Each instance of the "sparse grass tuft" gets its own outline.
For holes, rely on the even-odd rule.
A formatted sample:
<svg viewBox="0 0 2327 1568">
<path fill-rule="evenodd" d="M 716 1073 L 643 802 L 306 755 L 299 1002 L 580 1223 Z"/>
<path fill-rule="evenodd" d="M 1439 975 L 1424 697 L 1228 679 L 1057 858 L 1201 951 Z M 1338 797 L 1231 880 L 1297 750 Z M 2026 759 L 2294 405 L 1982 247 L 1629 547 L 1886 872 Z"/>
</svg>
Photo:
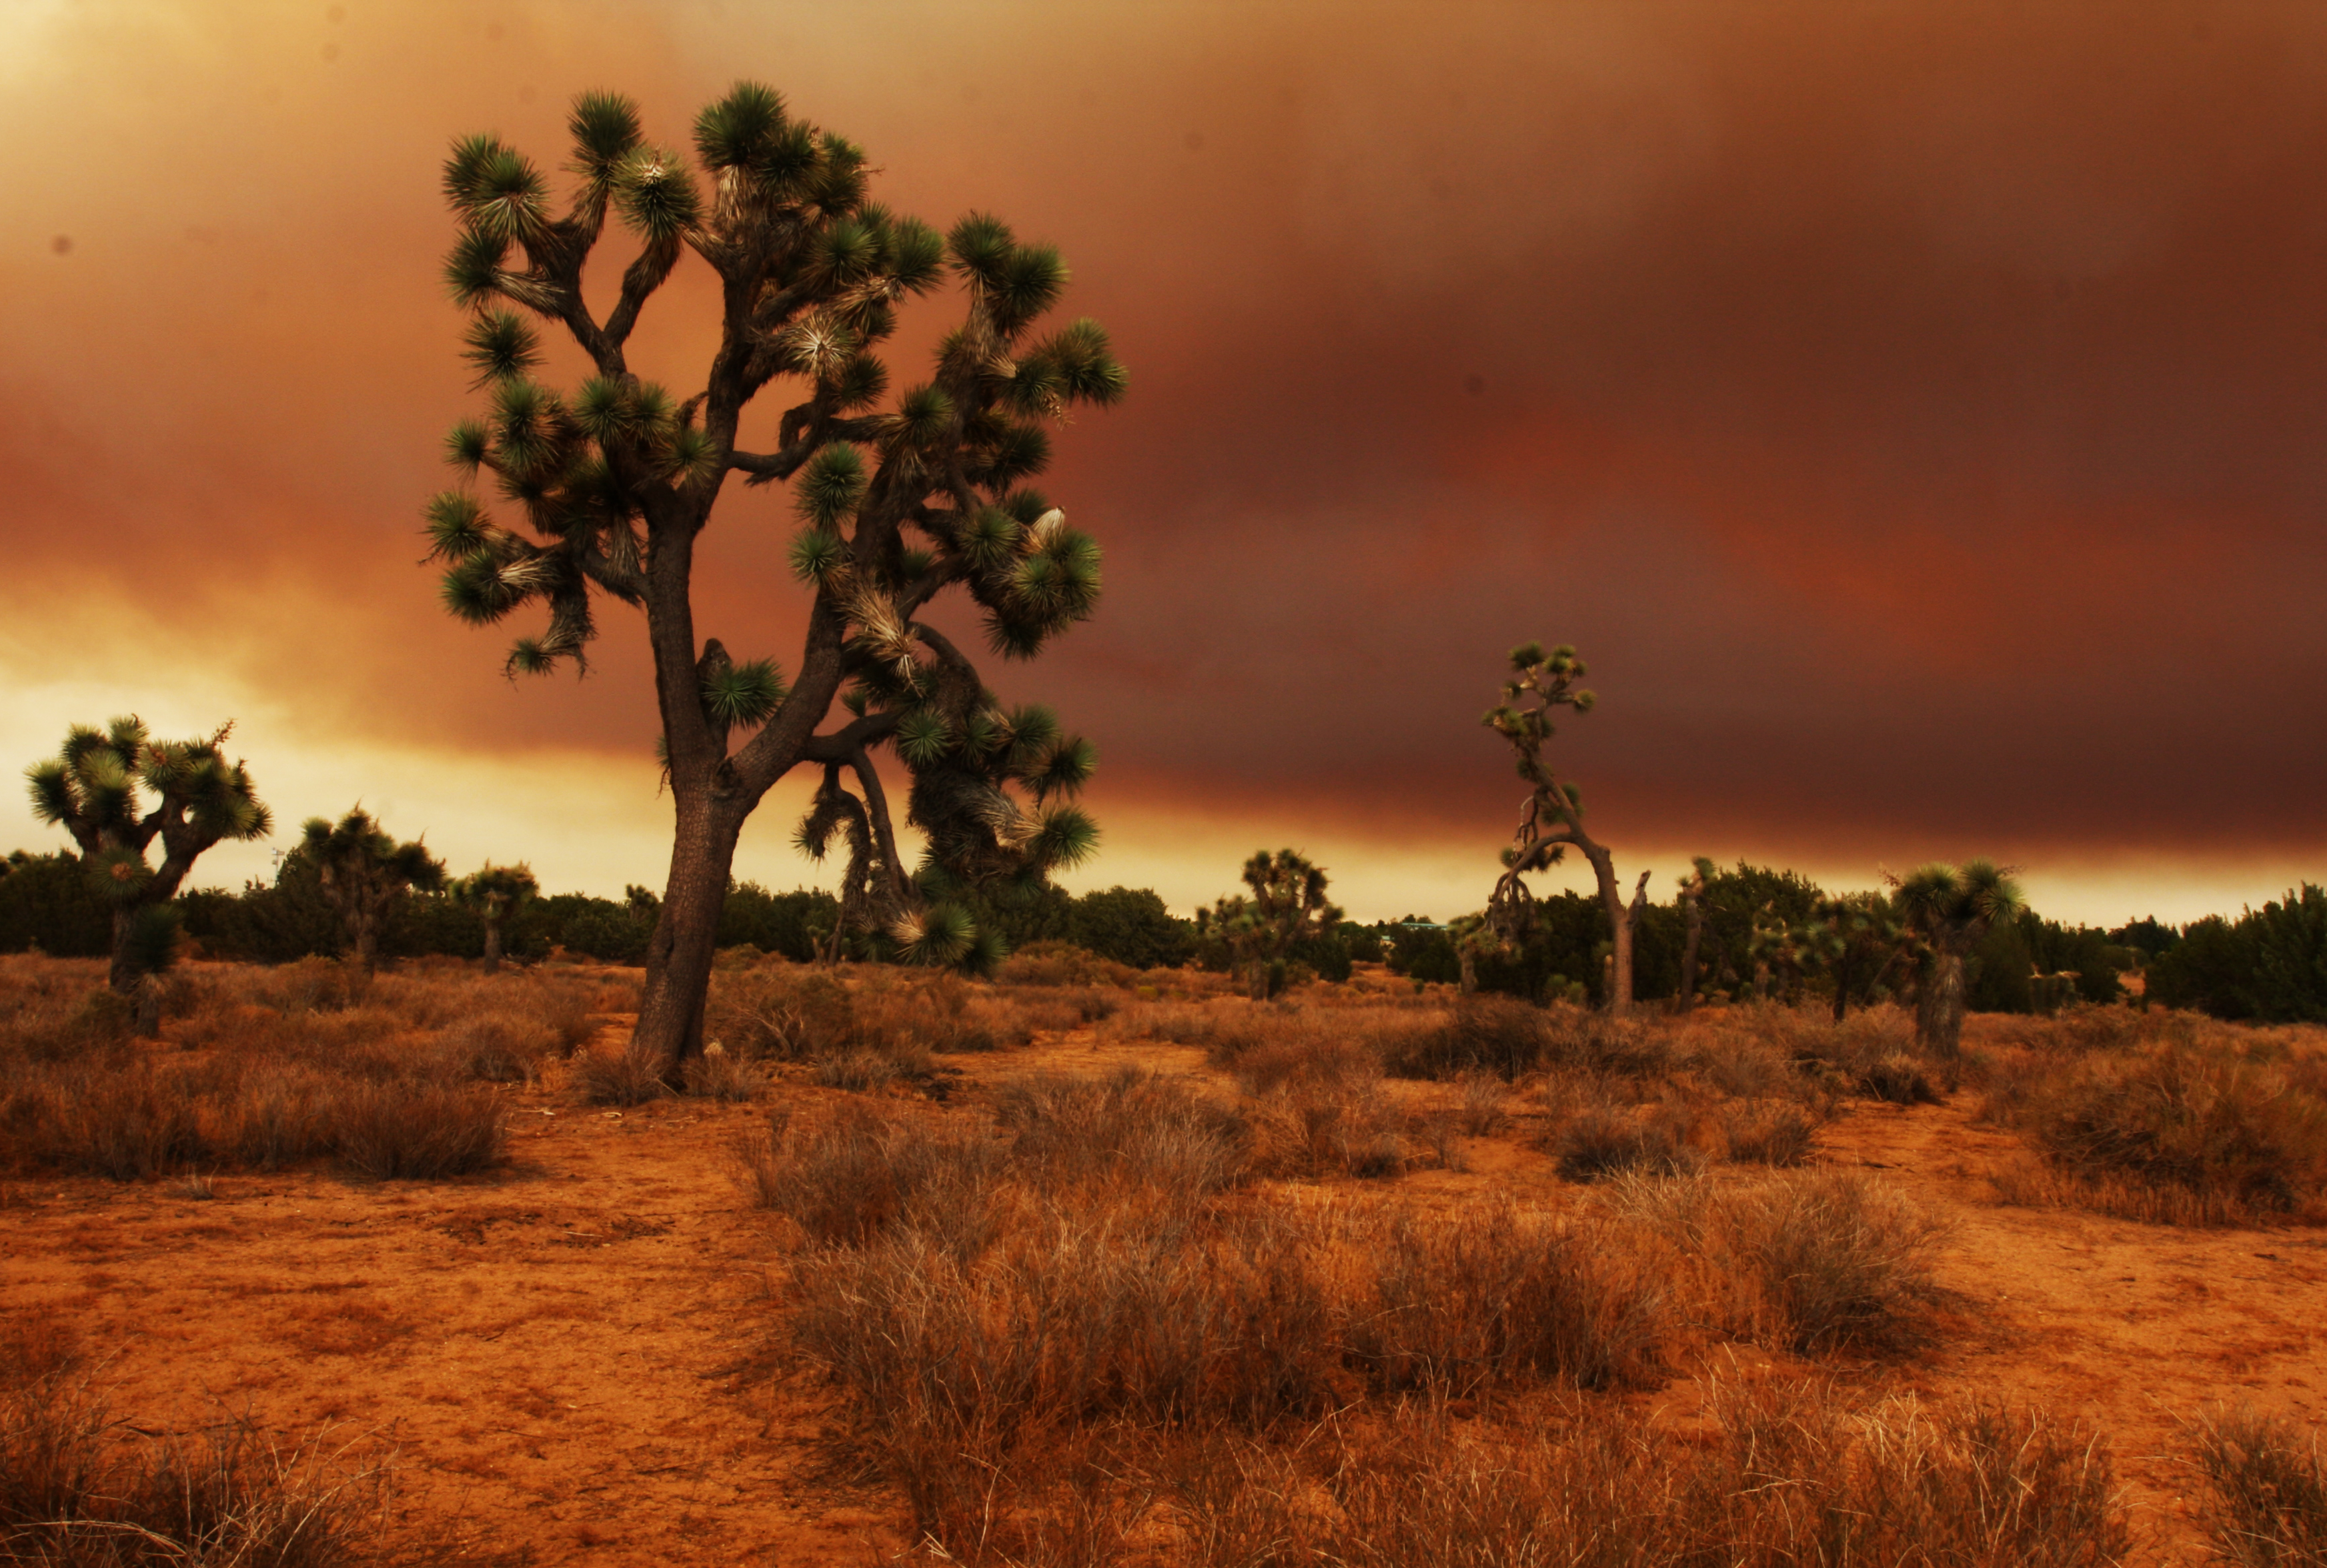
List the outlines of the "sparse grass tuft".
<svg viewBox="0 0 2327 1568">
<path fill-rule="evenodd" d="M 2200 1468 L 2210 1491 L 2205 1512 L 2219 1558 L 2243 1568 L 2320 1568 L 2327 1563 L 2327 1463 L 2323 1463 L 2315 1433 L 2302 1433 L 2290 1423 L 2245 1410 L 2210 1414 L 2195 1423 Z"/>
<path fill-rule="evenodd" d="M 506 1157 L 507 1125 L 498 1103 L 488 1093 L 435 1085 L 385 1084 L 357 1086 L 345 1093 L 334 1116 L 338 1158 L 344 1168 L 369 1180 L 434 1180 L 474 1173 L 501 1164 Z"/>
</svg>

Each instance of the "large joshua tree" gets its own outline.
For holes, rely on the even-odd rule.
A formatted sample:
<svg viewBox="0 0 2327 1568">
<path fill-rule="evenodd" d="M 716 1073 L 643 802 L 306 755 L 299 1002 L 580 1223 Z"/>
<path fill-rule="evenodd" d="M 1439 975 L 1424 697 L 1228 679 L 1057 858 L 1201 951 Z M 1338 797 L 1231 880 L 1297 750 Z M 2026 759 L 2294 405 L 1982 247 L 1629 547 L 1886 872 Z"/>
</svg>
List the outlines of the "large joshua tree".
<svg viewBox="0 0 2327 1568">
<path fill-rule="evenodd" d="M 444 185 L 462 230 L 446 266 L 453 297 L 474 313 L 465 341 L 491 411 L 450 436 L 451 460 L 516 504 L 532 537 L 496 525 L 467 490 L 444 492 L 428 508 L 447 608 L 472 622 L 495 622 L 528 603 L 547 607 L 547 630 L 515 642 L 508 668 L 536 673 L 585 658 L 597 594 L 644 611 L 677 822 L 632 1050 L 668 1068 L 697 1050 L 719 911 L 741 826 L 775 781 L 803 762 L 827 770 L 810 827 L 845 826 L 846 794 L 866 819 L 868 904 L 892 931 L 960 929 L 935 911 L 955 879 L 1069 863 L 1089 851 L 1089 819 L 1051 798 L 1075 793 L 1091 770 L 1089 746 L 996 704 L 967 653 L 917 616 L 948 588 L 961 587 L 981 610 L 993 650 L 1024 658 L 1092 611 L 1099 590 L 1098 546 L 1024 481 L 1047 464 L 1049 425 L 1078 403 L 1112 405 L 1126 386 L 1102 328 L 1087 320 L 1033 336 L 1068 278 L 1056 249 L 1021 242 L 994 217 L 967 216 L 945 235 L 872 201 L 864 151 L 790 115 L 772 89 L 741 82 L 695 120 L 695 161 L 648 142 L 629 99 L 585 93 L 571 112 L 575 190 L 563 217 L 534 164 L 488 135 L 455 144 Z M 696 546 L 731 473 L 747 485 L 788 482 L 799 523 L 790 565 L 812 594 L 797 677 L 698 639 L 691 593 Z M 716 275 L 719 337 L 701 384 L 677 397 L 632 370 L 626 350 L 642 309 L 689 249 Z M 895 330 L 900 303 L 950 285 L 959 291 L 960 322 L 939 341 L 931 378 L 892 397 L 878 348 Z M 926 876 L 903 876 L 873 756 L 890 743 L 915 775 L 909 809 L 932 846 Z M 603 318 L 584 300 L 582 275 L 611 214 L 640 246 Z M 568 395 L 534 379 L 539 348 L 530 316 L 557 323 L 589 359 L 592 374 Z M 755 398 L 778 381 L 786 389 L 752 441 L 743 428 Z M 847 722 L 818 733 L 846 686 Z"/>
<path fill-rule="evenodd" d="M 272 819 L 240 760 L 229 762 L 221 751 L 233 725 L 221 726 L 212 736 L 173 742 L 154 741 L 136 716 L 117 717 L 104 731 L 75 724 L 58 755 L 26 770 L 34 810 L 41 820 L 64 827 L 81 851 L 84 865 L 112 910 L 111 987 L 126 994 L 155 962 L 146 956 L 167 948 L 168 906 L 200 855 L 221 841 L 253 839 L 272 832 Z M 158 866 L 149 863 L 148 853 L 158 840 L 163 854 Z M 150 805 L 140 799 L 140 787 L 154 797 Z"/>
<path fill-rule="evenodd" d="M 1558 778 L 1543 758 L 1543 749 L 1556 733 L 1553 717 L 1561 707 L 1585 714 L 1596 704 L 1594 693 L 1574 686 L 1587 673 L 1573 645 L 1560 645 L 1547 652 L 1540 643 L 1531 642 L 1512 650 L 1501 702 L 1482 719 L 1514 748 L 1519 775 L 1531 786 L 1512 843 L 1502 851 L 1503 870 L 1490 898 L 1487 920 L 1505 943 L 1521 942 L 1534 924 L 1534 900 L 1524 878 L 1560 862 L 1570 845 L 1583 854 L 1594 873 L 1598 891 L 1612 929 L 1612 952 L 1604 1005 L 1612 1016 L 1627 1016 L 1631 1004 L 1634 930 L 1645 904 L 1649 874 L 1643 872 L 1629 906 L 1625 903 L 1610 852 L 1585 831 L 1579 788 Z"/>
<path fill-rule="evenodd" d="M 1909 929 L 1929 946 L 1916 1009 L 1918 1042 L 1940 1058 L 1950 1090 L 1958 1085 L 1960 1067 L 1960 1033 L 1966 1002 L 1965 959 L 1995 925 L 2018 916 L 2025 907 L 2021 890 L 2007 870 L 1985 860 L 1973 860 L 1958 866 L 1935 863 L 1920 867 L 1902 878 L 1892 878 L 1897 891 L 1892 901 Z"/>
</svg>

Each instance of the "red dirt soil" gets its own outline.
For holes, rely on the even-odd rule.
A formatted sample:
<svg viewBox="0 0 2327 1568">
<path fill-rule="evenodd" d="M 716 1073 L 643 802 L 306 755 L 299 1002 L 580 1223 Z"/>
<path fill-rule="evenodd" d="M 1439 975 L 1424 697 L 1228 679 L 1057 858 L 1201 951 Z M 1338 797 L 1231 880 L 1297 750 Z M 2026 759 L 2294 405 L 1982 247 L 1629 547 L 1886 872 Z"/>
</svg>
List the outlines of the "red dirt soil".
<svg viewBox="0 0 2327 1568">
<path fill-rule="evenodd" d="M 901 1547 L 896 1498 L 832 1464 L 816 1392 L 770 1376 L 762 1328 L 781 1265 L 775 1222 L 746 1204 L 731 1174 L 727 1149 L 765 1110 L 677 1100 L 613 1115 L 542 1088 L 512 1095 L 515 1164 L 488 1180 L 366 1186 L 324 1172 L 217 1178 L 207 1199 L 183 1181 L 135 1187 L 79 1178 L 0 1187 L 0 1305 L 19 1325 L 47 1317 L 75 1332 L 115 1410 L 143 1431 L 184 1430 L 246 1411 L 266 1427 L 298 1435 L 332 1423 L 337 1438 L 397 1453 L 398 1508 L 415 1530 L 457 1533 L 478 1556 L 603 1564 L 699 1561 L 862 1562 Z M 1844 1368 L 1849 1384 L 1939 1401 L 1997 1395 L 2079 1421 L 2110 1439 L 2151 1562 L 2196 1554 L 2184 1420 L 2215 1401 L 2243 1401 L 2315 1424 L 2327 1383 L 2317 1325 L 2327 1299 L 2327 1243 L 2316 1230 L 2187 1230 L 1994 1204 L 1983 1175 L 2022 1151 L 2011 1135 L 1971 1123 L 1968 1093 L 1944 1106 L 1858 1106 L 1821 1132 L 1819 1160 L 1876 1170 L 1955 1222 L 1941 1277 L 1960 1296 L 1937 1348 L 1904 1366 Z M 981 1085 L 1040 1069 L 1205 1070 L 1201 1050 L 1098 1041 L 1086 1031 L 1022 1051 L 946 1059 L 959 1074 L 949 1114 L 977 1114 Z M 1556 1203 L 1568 1200 L 1545 1157 L 1508 1138 L 1465 1141 L 1468 1171 L 1421 1171 L 1386 1186 L 1434 1207 L 1491 1190 Z M 1649 1401 L 1673 1415 L 1695 1402 L 1686 1378 Z M 843 1097 L 790 1080 L 771 1092 L 798 1103 Z M 1435 1085 L 1397 1086 L 1418 1099 L 1453 1092 Z"/>
</svg>

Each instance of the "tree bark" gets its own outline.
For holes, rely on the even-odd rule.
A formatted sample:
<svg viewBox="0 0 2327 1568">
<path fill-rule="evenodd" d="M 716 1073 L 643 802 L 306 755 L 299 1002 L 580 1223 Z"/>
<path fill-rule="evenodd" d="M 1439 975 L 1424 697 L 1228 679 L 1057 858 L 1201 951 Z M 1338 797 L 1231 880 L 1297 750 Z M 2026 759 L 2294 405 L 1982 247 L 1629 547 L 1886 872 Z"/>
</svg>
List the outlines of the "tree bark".
<svg viewBox="0 0 2327 1568">
<path fill-rule="evenodd" d="M 1685 946 L 1681 962 L 1679 994 L 1676 1011 L 1685 1014 L 1693 1009 L 1696 982 L 1697 961 L 1704 924 L 1701 903 L 1696 896 L 1687 899 Z"/>
<path fill-rule="evenodd" d="M 116 993 L 126 996 L 134 994 L 141 975 L 130 954 L 130 943 L 136 907 L 116 907 L 112 913 L 112 954 L 108 977 L 109 987 Z"/>
<path fill-rule="evenodd" d="M 484 938 L 483 962 L 484 972 L 489 975 L 497 974 L 501 957 L 501 936 L 498 916 L 488 913 L 483 918 Z"/>
<path fill-rule="evenodd" d="M 1918 1040 L 1923 1047 L 1940 1060 L 1947 1089 L 1951 1092 L 1958 1087 L 1960 1076 L 1960 1035 L 1965 1007 L 1965 961 L 1963 953 L 1947 946 L 1937 947 L 1918 1003 Z"/>
<path fill-rule="evenodd" d="M 716 937 L 734 851 L 745 813 L 691 789 L 678 799 L 670 871 L 655 932 L 649 944 L 646 982 L 630 1050 L 642 1059 L 664 1063 L 672 1074 L 703 1050 L 703 1007 L 715 954 Z"/>
<path fill-rule="evenodd" d="M 1649 873 L 1643 872 L 1630 907 L 1624 904 L 1610 852 L 1590 842 L 1577 842 L 1593 869 L 1601 899 L 1612 926 L 1612 950 L 1604 1009 L 1611 1017 L 1629 1017 L 1632 1000 L 1633 978 L 1633 938 L 1635 923 L 1645 904 L 1645 893 Z"/>
</svg>

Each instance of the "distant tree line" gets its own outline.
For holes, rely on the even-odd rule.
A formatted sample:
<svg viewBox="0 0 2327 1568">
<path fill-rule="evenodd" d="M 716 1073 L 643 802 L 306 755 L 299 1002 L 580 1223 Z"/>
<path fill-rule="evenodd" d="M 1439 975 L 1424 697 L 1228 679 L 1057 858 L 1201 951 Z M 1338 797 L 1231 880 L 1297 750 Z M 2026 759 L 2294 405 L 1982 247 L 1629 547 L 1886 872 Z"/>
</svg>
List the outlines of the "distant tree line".
<svg viewBox="0 0 2327 1568">
<path fill-rule="evenodd" d="M 1995 924 L 1966 961 L 1966 1002 L 1972 1012 L 2032 1013 L 2073 999 L 2101 1004 L 2123 999 L 2122 974 L 2141 971 L 2149 1002 L 2251 1022 L 2327 1022 L 2327 889 L 2310 884 L 2233 919 L 2213 915 L 2180 929 L 2148 918 L 2109 930 L 2023 914 Z M 1830 895 L 1797 873 L 1741 863 L 1701 876 L 1696 993 L 1701 998 L 1833 1000 L 1838 977 L 1849 1007 L 1886 1000 L 1903 989 L 1910 966 L 1879 961 L 1849 966 L 1805 962 L 1802 934 L 1835 929 L 1843 905 L 1880 924 L 1892 912 L 1885 894 Z M 1062 941 L 1138 969 L 1193 964 L 1224 973 L 1239 966 L 1229 936 L 1173 915 L 1154 891 L 1117 887 L 1078 895 L 1042 885 L 1005 887 L 977 896 L 976 918 L 1014 947 Z M 287 854 L 274 882 L 180 894 L 181 929 L 211 956 L 273 963 L 342 950 L 346 934 L 305 845 Z M 0 951 L 103 957 L 113 950 L 113 907 L 77 854 L 17 852 L 0 863 Z M 1477 988 L 1535 1000 L 1603 1001 L 1612 941 L 1604 901 L 1565 891 L 1540 897 L 1531 935 L 1509 953 L 1473 953 Z M 498 914 L 501 951 L 515 961 L 537 961 L 556 951 L 612 963 L 638 964 L 659 911 L 653 893 L 634 887 L 622 901 L 571 893 L 528 897 Z M 1345 920 L 1292 940 L 1283 958 L 1289 977 L 1345 982 L 1359 961 L 1382 961 L 1392 973 L 1423 982 L 1460 983 L 1459 931 L 1411 917 L 1369 924 Z M 717 941 L 810 962 L 829 941 L 841 912 L 837 900 L 818 889 L 776 892 L 745 881 L 730 886 L 722 906 Z M 382 957 L 486 956 L 490 906 L 463 880 L 399 898 L 384 912 L 377 942 Z M 1688 923 L 1687 899 L 1640 906 L 1634 920 L 1633 992 L 1642 1001 L 1672 1001 L 1680 992 Z"/>
</svg>

